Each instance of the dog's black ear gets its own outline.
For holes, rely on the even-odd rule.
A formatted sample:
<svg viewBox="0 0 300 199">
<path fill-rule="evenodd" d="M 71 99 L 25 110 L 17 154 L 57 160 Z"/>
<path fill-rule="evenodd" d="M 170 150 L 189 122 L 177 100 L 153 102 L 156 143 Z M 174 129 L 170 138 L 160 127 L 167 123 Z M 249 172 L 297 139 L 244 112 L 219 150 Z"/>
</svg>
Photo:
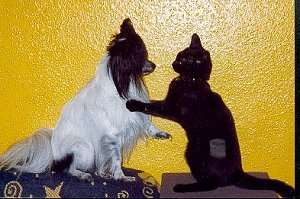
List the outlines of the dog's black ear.
<svg viewBox="0 0 300 199">
<path fill-rule="evenodd" d="M 131 21 L 129 18 L 126 18 L 121 25 L 120 30 L 121 34 L 125 35 L 136 34 L 135 30 Z"/>
<path fill-rule="evenodd" d="M 190 47 L 191 48 L 202 48 L 202 45 L 199 37 L 195 32 L 192 36 Z"/>
</svg>

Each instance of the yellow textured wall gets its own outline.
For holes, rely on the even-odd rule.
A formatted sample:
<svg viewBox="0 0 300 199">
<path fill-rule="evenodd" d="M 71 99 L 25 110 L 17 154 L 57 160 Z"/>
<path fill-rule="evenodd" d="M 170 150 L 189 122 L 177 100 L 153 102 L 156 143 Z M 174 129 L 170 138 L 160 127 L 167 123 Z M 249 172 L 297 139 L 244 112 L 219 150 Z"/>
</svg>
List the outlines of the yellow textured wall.
<svg viewBox="0 0 300 199">
<path fill-rule="evenodd" d="M 201 36 L 203 44 L 211 53 L 213 64 L 213 69 L 210 83 L 213 89 L 220 93 L 235 117 L 241 148 L 244 167 L 246 171 L 266 171 L 272 176 L 294 185 L 294 6 L 292 1 L 258 0 L 254 1 L 238 0 L 210 0 L 194 1 L 190 0 L 140 1 L 114 0 L 116 1 L 88 0 L 49 1 L 45 0 L 0 0 L 0 154 L 13 143 L 31 134 L 33 130 L 42 127 L 53 127 L 64 104 L 94 76 L 96 62 L 102 57 L 112 34 L 118 32 L 120 24 L 125 17 L 130 17 L 148 47 L 150 58 L 158 65 L 157 70 L 145 79 L 152 99 L 162 99 L 167 92 L 168 84 L 176 75 L 170 66 L 177 53 L 189 44 L 192 33 L 196 32 Z M 189 171 L 183 157 L 186 140 L 183 130 L 177 124 L 154 117 L 153 121 L 162 129 L 173 134 L 173 141 L 149 141 L 146 145 L 142 144 L 137 148 L 127 166 L 144 170 L 151 173 L 159 180 L 163 172 L 176 172 Z"/>
</svg>

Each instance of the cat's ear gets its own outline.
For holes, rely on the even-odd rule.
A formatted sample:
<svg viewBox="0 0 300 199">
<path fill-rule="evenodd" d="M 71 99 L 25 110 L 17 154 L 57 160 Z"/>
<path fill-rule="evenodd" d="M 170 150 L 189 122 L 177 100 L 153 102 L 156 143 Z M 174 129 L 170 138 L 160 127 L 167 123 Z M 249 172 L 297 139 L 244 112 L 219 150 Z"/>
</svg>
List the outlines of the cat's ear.
<svg viewBox="0 0 300 199">
<path fill-rule="evenodd" d="M 195 32 L 192 36 L 190 47 L 193 48 L 202 48 L 202 45 L 199 37 Z"/>
<path fill-rule="evenodd" d="M 135 30 L 131 21 L 129 18 L 126 18 L 121 25 L 120 29 L 120 33 L 125 36 L 132 34 L 136 34 Z"/>
</svg>

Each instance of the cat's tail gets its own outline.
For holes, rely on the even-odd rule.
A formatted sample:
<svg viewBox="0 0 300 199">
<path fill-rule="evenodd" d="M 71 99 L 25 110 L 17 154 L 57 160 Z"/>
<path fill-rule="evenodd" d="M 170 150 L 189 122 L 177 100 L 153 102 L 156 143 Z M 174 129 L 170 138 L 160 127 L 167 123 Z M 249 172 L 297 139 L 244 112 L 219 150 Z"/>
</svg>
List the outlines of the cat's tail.
<svg viewBox="0 0 300 199">
<path fill-rule="evenodd" d="M 251 189 L 260 190 L 272 190 L 278 193 L 281 197 L 286 198 L 290 198 L 295 197 L 295 192 L 294 188 L 287 184 L 281 181 L 274 179 L 263 179 L 252 176 L 246 173 L 242 173 L 234 184 L 235 185 L 241 188 Z"/>
<path fill-rule="evenodd" d="M 22 141 L 11 146 L 0 158 L 0 170 L 6 170 L 15 169 L 20 172 L 41 173 L 45 171 L 50 168 L 53 161 L 53 157 L 51 145 L 52 129 L 43 128 L 38 130 L 30 137 Z"/>
</svg>

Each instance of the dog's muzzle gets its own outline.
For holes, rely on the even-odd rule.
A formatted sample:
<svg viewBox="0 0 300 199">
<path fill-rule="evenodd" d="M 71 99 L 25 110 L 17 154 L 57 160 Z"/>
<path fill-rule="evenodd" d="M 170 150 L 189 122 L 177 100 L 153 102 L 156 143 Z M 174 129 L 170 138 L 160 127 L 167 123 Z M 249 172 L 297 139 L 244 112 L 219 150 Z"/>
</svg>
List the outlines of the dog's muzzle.
<svg viewBox="0 0 300 199">
<path fill-rule="evenodd" d="M 143 75 L 147 75 L 151 73 L 155 70 L 156 66 L 154 63 L 148 60 L 145 62 L 144 68 L 143 66 L 143 72 L 142 70 L 143 74 Z"/>
</svg>

